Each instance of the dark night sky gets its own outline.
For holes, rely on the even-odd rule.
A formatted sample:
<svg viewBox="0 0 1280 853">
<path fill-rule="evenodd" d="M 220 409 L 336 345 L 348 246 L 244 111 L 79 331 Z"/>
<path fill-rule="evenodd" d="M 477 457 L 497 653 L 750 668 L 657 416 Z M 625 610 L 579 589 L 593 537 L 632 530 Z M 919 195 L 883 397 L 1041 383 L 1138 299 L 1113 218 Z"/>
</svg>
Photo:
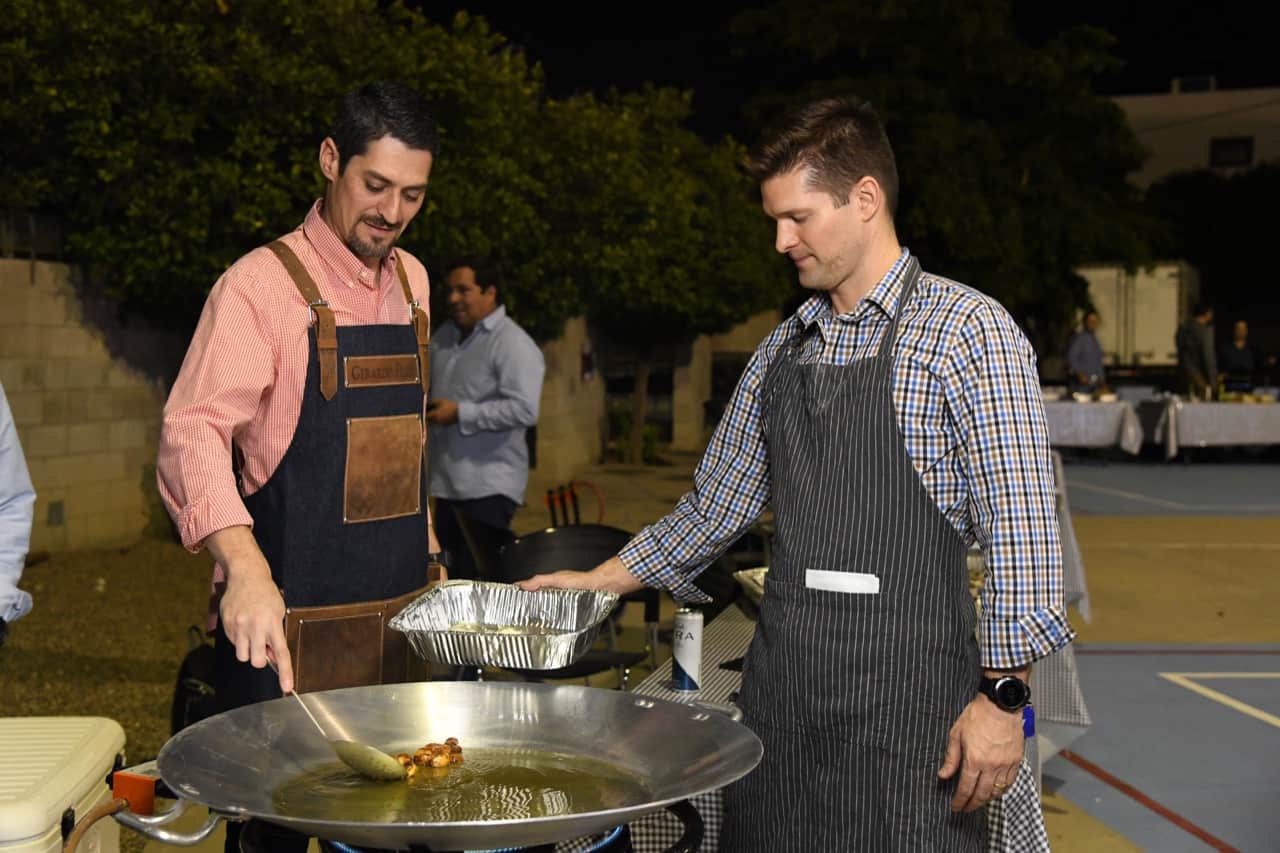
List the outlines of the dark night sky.
<svg viewBox="0 0 1280 853">
<path fill-rule="evenodd" d="M 731 44 L 723 26 L 732 13 L 707 11 L 689 0 L 681 4 L 668 2 L 626 3 L 609 7 L 607 13 L 570 4 L 477 2 L 422 3 L 425 12 L 438 21 L 447 21 L 458 8 L 486 17 L 496 30 L 524 47 L 529 57 L 542 62 L 551 93 L 560 97 L 584 89 L 634 89 L 645 81 L 695 89 L 696 124 L 710 127 L 729 119 L 739 100 L 728 54 Z M 1067 3 L 1015 0 L 1015 26 L 1030 44 L 1042 43 L 1055 32 L 1075 24 L 1093 24 L 1109 31 L 1119 39 L 1114 51 L 1125 63 L 1124 69 L 1098 82 L 1100 95 L 1167 91 L 1172 76 L 1215 74 L 1219 89 L 1280 85 L 1280 62 L 1276 58 L 1274 30 L 1260 21 L 1262 5 L 1231 2 L 1178 4 L 1081 1 Z M 1160 24 L 1152 24 L 1151 16 L 1164 16 Z"/>
</svg>

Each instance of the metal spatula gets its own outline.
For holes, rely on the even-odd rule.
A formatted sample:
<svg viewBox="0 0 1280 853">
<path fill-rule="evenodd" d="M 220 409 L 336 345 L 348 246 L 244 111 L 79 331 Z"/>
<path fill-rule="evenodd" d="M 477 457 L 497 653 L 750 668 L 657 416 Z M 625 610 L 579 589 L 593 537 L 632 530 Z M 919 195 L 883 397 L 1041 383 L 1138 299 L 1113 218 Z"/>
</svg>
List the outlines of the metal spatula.
<svg viewBox="0 0 1280 853">
<path fill-rule="evenodd" d="M 330 738 L 299 694 L 295 691 L 289 692 L 299 703 L 308 717 L 342 762 L 356 772 L 368 778 L 381 781 L 403 780 L 406 776 L 406 770 L 396 758 L 372 746 L 350 740 Z M 274 662 L 270 662 L 273 670 L 275 670 Z"/>
</svg>

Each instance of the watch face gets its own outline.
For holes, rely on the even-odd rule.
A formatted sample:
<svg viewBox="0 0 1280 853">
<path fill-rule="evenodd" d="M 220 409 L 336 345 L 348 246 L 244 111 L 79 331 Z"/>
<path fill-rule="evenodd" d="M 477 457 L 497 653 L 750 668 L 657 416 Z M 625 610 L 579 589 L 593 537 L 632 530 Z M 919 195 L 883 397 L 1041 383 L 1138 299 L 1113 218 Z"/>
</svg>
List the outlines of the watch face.
<svg viewBox="0 0 1280 853">
<path fill-rule="evenodd" d="M 1007 677 L 999 679 L 995 686 L 996 700 L 999 705 L 1003 707 L 1016 709 L 1024 704 L 1026 700 L 1027 689 L 1024 683 L 1015 678 Z"/>
</svg>

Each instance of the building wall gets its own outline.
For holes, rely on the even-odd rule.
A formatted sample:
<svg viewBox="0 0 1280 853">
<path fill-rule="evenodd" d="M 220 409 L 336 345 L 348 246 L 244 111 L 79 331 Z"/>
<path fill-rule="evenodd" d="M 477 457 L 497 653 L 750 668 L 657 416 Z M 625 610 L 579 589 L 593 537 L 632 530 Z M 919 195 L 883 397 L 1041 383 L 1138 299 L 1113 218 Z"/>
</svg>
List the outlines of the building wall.
<svg viewBox="0 0 1280 853">
<path fill-rule="evenodd" d="M 1173 172 L 1211 167 L 1210 151 L 1214 139 L 1251 138 L 1253 146 L 1252 162 L 1239 168 L 1248 168 L 1262 162 L 1280 159 L 1280 88 L 1257 88 L 1253 89 L 1199 91 L 1120 96 L 1113 99 L 1125 113 L 1139 141 L 1152 152 L 1152 156 L 1134 176 L 1135 183 L 1145 188 L 1155 181 Z"/>
<path fill-rule="evenodd" d="M 711 353 L 752 353 L 760 343 L 782 320 L 781 312 L 775 309 L 761 312 L 745 320 L 725 333 L 710 336 Z"/>
<path fill-rule="evenodd" d="M 675 369 L 673 376 L 672 414 L 673 428 L 672 449 L 697 452 L 705 448 L 708 437 L 705 405 L 712 397 L 712 365 L 716 353 L 750 354 L 781 320 L 780 311 L 770 310 L 756 314 L 740 323 L 725 333 L 699 336 L 693 343 L 689 363 Z"/>
<path fill-rule="evenodd" d="M 121 355 L 124 348 L 157 354 L 165 348 L 165 335 L 123 332 L 110 313 L 102 328 L 92 319 L 102 313 L 98 304 L 83 297 L 71 266 L 49 262 L 0 259 L 0 379 L 9 398 L 37 494 L 31 552 L 117 545 L 136 540 L 152 519 L 156 503 L 153 483 L 147 481 L 153 467 L 163 398 L 159 381 Z"/>
<path fill-rule="evenodd" d="M 693 342 L 689 363 L 674 368 L 672 380 L 672 449 L 686 451 L 701 451 L 706 445 L 705 413 L 704 404 L 711 396 L 711 342 L 709 336 L 700 336 Z"/>
<path fill-rule="evenodd" d="M 542 346 L 546 366 L 537 431 L 536 464 L 540 480 L 565 481 L 601 460 L 606 425 L 604 381 L 596 371 L 584 377 L 583 352 L 588 333 L 585 318 L 577 317 L 567 321 L 561 337 Z"/>
</svg>

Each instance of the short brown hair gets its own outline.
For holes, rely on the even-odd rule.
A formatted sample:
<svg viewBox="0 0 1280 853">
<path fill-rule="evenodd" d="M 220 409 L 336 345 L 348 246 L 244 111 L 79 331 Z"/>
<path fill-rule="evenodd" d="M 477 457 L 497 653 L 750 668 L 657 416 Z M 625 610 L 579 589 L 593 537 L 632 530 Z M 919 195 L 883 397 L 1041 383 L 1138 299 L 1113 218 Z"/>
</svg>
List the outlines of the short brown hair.
<svg viewBox="0 0 1280 853">
<path fill-rule="evenodd" d="M 896 213 L 898 198 L 898 177 L 894 155 L 881 120 L 869 103 L 861 98 L 849 96 L 824 99 L 804 105 L 790 113 L 752 148 L 746 159 L 746 168 L 757 181 L 762 182 L 802 166 L 809 168 L 811 185 L 828 193 L 838 207 L 845 204 L 855 183 L 868 175 L 875 178 L 884 193 L 890 217 Z"/>
</svg>

